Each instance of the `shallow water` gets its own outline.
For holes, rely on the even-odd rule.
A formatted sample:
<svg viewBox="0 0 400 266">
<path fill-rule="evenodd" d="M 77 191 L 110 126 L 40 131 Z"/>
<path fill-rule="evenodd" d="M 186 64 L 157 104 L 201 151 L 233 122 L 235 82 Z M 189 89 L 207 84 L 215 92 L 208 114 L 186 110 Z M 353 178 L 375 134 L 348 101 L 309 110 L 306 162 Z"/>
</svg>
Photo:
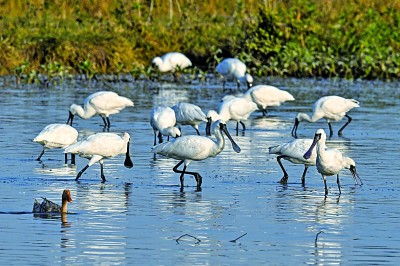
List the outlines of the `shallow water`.
<svg viewBox="0 0 400 266">
<path fill-rule="evenodd" d="M 262 82 L 290 91 L 297 100 L 270 110 L 268 117 L 262 117 L 260 113 L 254 113 L 246 123 L 248 130 L 235 136 L 235 123 L 228 123 L 228 128 L 243 151 L 237 155 L 228 143 L 223 152 L 215 158 L 190 164 L 189 169 L 200 172 L 203 177 L 202 191 L 197 193 L 193 177 L 186 177 L 184 192 L 179 190 L 179 176 L 171 170 L 178 161 L 152 155 L 153 133 L 148 121 L 151 107 L 158 104 L 172 105 L 179 101 L 195 103 L 205 110 L 215 109 L 222 96 L 227 93 L 215 82 L 186 84 L 152 83 L 148 82 L 72 84 L 46 89 L 33 86 L 18 88 L 4 80 L 0 82 L 2 89 L 0 109 L 0 166 L 0 258 L 4 265 L 26 264 L 27 260 L 32 265 L 55 264 L 81 265 L 96 264 L 201 265 L 270 264 L 394 264 L 400 261 L 400 235 L 396 230 L 400 224 L 400 199 L 398 175 L 400 171 L 398 146 L 400 97 L 397 83 L 280 79 L 267 79 Z M 63 155 L 60 150 L 47 151 L 40 162 L 35 160 L 42 148 L 31 140 L 49 123 L 65 123 L 68 117 L 68 109 L 71 103 L 82 104 L 84 98 L 91 93 L 102 89 L 115 91 L 132 99 L 136 105 L 111 117 L 111 132 L 129 132 L 131 136 L 131 150 L 134 167 L 130 169 L 123 167 L 123 156 L 104 161 L 107 182 L 101 183 L 99 164 L 93 165 L 82 176 L 79 183 L 74 181 L 77 172 L 86 165 L 87 159 L 77 158 L 77 167 L 64 166 Z M 312 104 L 320 96 L 334 94 L 359 100 L 361 107 L 350 112 L 354 120 L 345 130 L 342 138 L 335 134 L 328 145 L 339 149 L 356 161 L 358 173 L 365 184 L 356 187 L 349 171 L 341 172 L 342 194 L 339 196 L 335 178 L 328 177 L 329 196 L 324 196 L 323 181 L 315 168 L 309 168 L 305 187 L 301 187 L 302 166 L 283 161 L 289 175 L 289 185 L 278 184 L 282 174 L 275 156 L 268 154 L 268 147 L 291 140 L 290 133 L 296 112 L 310 112 Z M 74 201 L 69 204 L 69 213 L 63 222 L 60 216 L 38 216 L 31 213 L 34 199 L 42 196 L 59 203 L 64 188 L 70 189 Z M 102 130 L 100 117 L 94 117 L 88 120 L 75 119 L 74 124 L 82 138 Z M 312 138 L 317 128 L 329 128 L 323 120 L 313 124 L 300 123 L 298 136 Z M 187 126 L 183 128 L 183 134 L 195 134 L 194 130 Z M 333 127 L 336 132 L 342 123 L 334 123 Z"/>
</svg>

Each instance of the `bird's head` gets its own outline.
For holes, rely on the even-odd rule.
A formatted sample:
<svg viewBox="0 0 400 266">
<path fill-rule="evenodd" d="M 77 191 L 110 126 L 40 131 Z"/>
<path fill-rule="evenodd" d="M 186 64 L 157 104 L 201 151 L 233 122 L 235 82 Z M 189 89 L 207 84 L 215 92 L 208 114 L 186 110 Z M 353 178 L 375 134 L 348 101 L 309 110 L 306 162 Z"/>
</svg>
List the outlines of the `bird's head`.
<svg viewBox="0 0 400 266">
<path fill-rule="evenodd" d="M 70 190 L 66 189 L 63 192 L 62 197 L 62 201 L 72 202 L 73 200 L 71 195 Z"/>
</svg>

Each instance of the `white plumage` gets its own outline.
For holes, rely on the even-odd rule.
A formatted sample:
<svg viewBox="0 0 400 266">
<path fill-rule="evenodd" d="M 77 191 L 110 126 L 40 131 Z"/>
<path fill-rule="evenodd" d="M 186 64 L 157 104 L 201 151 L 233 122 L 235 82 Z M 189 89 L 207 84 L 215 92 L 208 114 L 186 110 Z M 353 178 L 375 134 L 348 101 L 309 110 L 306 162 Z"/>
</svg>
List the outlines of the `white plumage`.
<svg viewBox="0 0 400 266">
<path fill-rule="evenodd" d="M 356 169 L 354 160 L 349 157 L 343 156 L 341 152 L 336 149 L 326 147 L 326 135 L 324 129 L 318 129 L 315 134 L 313 142 L 308 150 L 304 155 L 304 158 L 307 159 L 311 158 L 312 154 L 316 151 L 317 155 L 316 162 L 316 166 L 318 171 L 322 176 L 324 181 L 325 191 L 325 195 L 327 195 L 328 191 L 326 183 L 326 176 L 337 175 L 337 182 L 339 193 L 341 193 L 339 176 L 339 172 L 343 169 L 349 169 L 352 174 L 356 184 L 358 184 L 358 179 L 362 185 L 361 179 L 358 175 Z"/>
<path fill-rule="evenodd" d="M 162 143 L 155 146 L 151 149 L 154 153 L 163 155 L 167 157 L 176 159 L 181 161 L 173 168 L 174 172 L 181 174 L 180 179 L 182 189 L 184 185 L 184 174 L 193 175 L 197 182 L 197 190 L 201 189 L 202 178 L 198 172 L 187 172 L 186 168 L 190 163 L 192 161 L 197 161 L 204 160 L 210 157 L 214 157 L 220 153 L 224 149 L 225 141 L 222 132 L 225 133 L 231 142 L 234 150 L 239 153 L 240 152 L 240 148 L 231 137 L 226 127 L 226 124 L 222 121 L 219 120 L 213 123 L 213 128 L 216 139 L 215 141 L 207 137 L 195 135 L 188 135 L 177 138 L 169 142 Z M 178 170 L 178 168 L 183 162 L 184 164 L 183 170 Z"/>
<path fill-rule="evenodd" d="M 178 126 L 185 125 L 191 125 L 196 131 L 199 136 L 200 134 L 199 129 L 199 125 L 203 122 L 207 122 L 207 117 L 200 107 L 194 104 L 181 102 L 172 107 L 175 113 L 176 118 L 176 122 Z"/>
<path fill-rule="evenodd" d="M 155 57 L 152 61 L 152 65 L 156 67 L 161 72 L 172 72 L 174 75 L 175 80 L 177 80 L 177 77 L 176 72 L 184 69 L 193 65 L 192 64 L 190 60 L 184 54 L 177 52 L 170 52 L 165 54 L 160 57 Z"/>
<path fill-rule="evenodd" d="M 353 119 L 346 113 L 352 109 L 352 108 L 359 107 L 359 102 L 353 99 L 348 99 L 338 96 L 324 96 L 317 100 L 313 105 L 313 112 L 310 118 L 309 114 L 302 113 L 298 113 L 295 119 L 295 123 L 292 131 L 292 135 L 297 138 L 297 129 L 300 122 L 304 121 L 308 122 L 313 123 L 317 121 L 322 118 L 325 118 L 329 126 L 330 132 L 331 137 L 333 133 L 332 127 L 330 121 L 339 121 L 346 116 L 349 120 L 338 130 L 338 135 L 342 135 L 343 130 Z"/>
<path fill-rule="evenodd" d="M 162 135 L 166 136 L 170 136 L 175 138 L 180 136 L 181 134 L 180 130 L 176 126 L 175 128 L 176 122 L 175 111 L 171 108 L 166 106 L 157 106 L 152 108 L 150 116 L 150 125 L 152 126 L 154 133 L 154 146 L 156 143 L 157 132 L 158 132 L 159 142 L 162 142 Z"/>
<path fill-rule="evenodd" d="M 281 159 L 287 160 L 295 164 L 304 164 L 304 169 L 301 180 L 304 187 L 305 183 L 305 177 L 309 166 L 313 166 L 316 165 L 316 156 L 315 147 L 310 158 L 306 159 L 302 156 L 307 152 L 313 142 L 313 139 L 295 139 L 288 142 L 277 146 L 269 147 L 269 154 L 278 154 L 277 160 L 284 174 L 280 182 L 286 184 L 288 179 L 288 175 L 285 169 L 282 164 Z"/>
<path fill-rule="evenodd" d="M 226 79 L 227 80 L 235 80 L 237 83 L 238 90 L 240 88 L 240 84 L 241 82 L 246 83 L 248 88 L 252 87 L 253 80 L 252 76 L 250 74 L 246 73 L 247 69 L 245 64 L 243 62 L 236 58 L 226 58 L 219 63 L 216 68 L 216 71 L 223 76 L 223 87 L 225 88 Z"/>
<path fill-rule="evenodd" d="M 219 103 L 217 111 L 211 110 L 207 113 L 207 117 L 211 118 L 208 123 L 208 130 L 211 124 L 211 121 L 215 121 L 220 119 L 226 122 L 230 120 L 233 120 L 237 122 L 236 131 L 238 132 L 239 123 L 241 124 L 244 130 L 246 129 L 245 124 L 242 122 L 247 120 L 251 114 L 257 109 L 257 105 L 253 102 L 241 97 L 237 97 L 229 95 L 230 96 L 225 96 L 223 100 Z"/>
<path fill-rule="evenodd" d="M 49 124 L 32 140 L 42 145 L 43 149 L 42 151 L 36 160 L 40 160 L 46 150 L 51 149 L 59 148 L 64 149 L 70 145 L 76 142 L 78 137 L 78 131 L 74 128 L 69 125 L 65 124 Z M 71 154 L 71 164 L 75 164 L 75 156 Z M 67 164 L 67 154 L 65 154 L 65 164 Z"/>
<path fill-rule="evenodd" d="M 267 107 L 274 106 L 280 106 L 283 102 L 296 100 L 289 92 L 277 88 L 273 86 L 265 85 L 257 85 L 249 89 L 244 93 L 244 97 L 249 100 L 251 100 L 257 104 L 259 110 L 262 111 L 263 115 L 267 115 Z"/>
<path fill-rule="evenodd" d="M 125 97 L 121 96 L 114 92 L 108 91 L 99 91 L 88 96 L 84 101 L 84 105 L 83 107 L 73 103 L 70 107 L 69 116 L 67 123 L 72 124 L 74 116 L 77 115 L 84 119 L 88 119 L 95 115 L 100 115 L 103 120 L 105 128 L 110 128 L 111 124 L 109 118 L 110 115 L 118 113 L 126 107 L 134 106 L 134 103 L 129 99 Z"/>
<path fill-rule="evenodd" d="M 122 137 L 114 133 L 98 133 L 90 136 L 86 139 L 78 142 L 66 148 L 64 152 L 69 153 L 77 154 L 81 157 L 89 159 L 89 163 L 78 173 L 75 180 L 77 181 L 86 169 L 95 163 L 99 161 L 101 168 L 101 177 L 104 183 L 105 179 L 103 168 L 103 160 L 105 159 L 114 157 L 120 154 L 126 154 L 124 165 L 125 167 L 130 168 L 134 165 L 133 164 L 130 158 L 129 149 L 130 139 L 130 135 L 126 131 Z"/>
</svg>

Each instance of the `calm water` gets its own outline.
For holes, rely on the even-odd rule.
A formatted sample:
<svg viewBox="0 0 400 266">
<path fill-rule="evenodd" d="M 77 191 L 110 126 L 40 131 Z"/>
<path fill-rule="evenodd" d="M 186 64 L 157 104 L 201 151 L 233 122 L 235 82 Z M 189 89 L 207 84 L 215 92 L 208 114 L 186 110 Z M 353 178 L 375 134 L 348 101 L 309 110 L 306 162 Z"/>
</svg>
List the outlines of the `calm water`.
<svg viewBox="0 0 400 266">
<path fill-rule="evenodd" d="M 1 80 L 0 137 L 0 260 L 3 265 L 25 264 L 29 261 L 31 265 L 56 264 L 78 265 L 99 264 L 195 265 L 274 264 L 397 264 L 400 260 L 400 209 L 399 176 L 400 170 L 398 141 L 400 121 L 400 95 L 397 83 L 270 79 L 263 82 L 290 91 L 297 100 L 270 110 L 270 117 L 261 117 L 261 113 L 254 113 L 246 123 L 248 130 L 234 137 L 242 149 L 241 154 L 235 154 L 229 143 L 219 157 L 192 163 L 188 169 L 200 172 L 203 177 L 202 192 L 196 192 L 194 178 L 186 177 L 184 193 L 179 190 L 179 176 L 171 170 L 178 161 L 155 156 L 151 152 L 153 134 L 148 121 L 151 107 L 160 104 L 172 105 L 179 101 L 195 103 L 205 110 L 215 109 L 224 92 L 216 82 L 185 85 L 146 83 L 109 83 L 75 84 L 47 89 L 35 87 L 17 88 Z M 113 90 L 132 99 L 136 106 L 111 117 L 112 132 L 129 132 L 132 138 L 131 148 L 134 167 L 130 169 L 123 167 L 123 156 L 104 161 L 107 183 L 101 183 L 99 164 L 93 165 L 82 176 L 79 183 L 74 181 L 75 175 L 88 161 L 78 157 L 76 169 L 63 164 L 63 155 L 60 150 L 47 151 L 40 162 L 35 160 L 42 148 L 31 140 L 49 123 L 66 123 L 70 103 L 82 104 L 85 97 L 96 90 Z M 360 100 L 361 107 L 352 111 L 353 121 L 344 132 L 343 139 L 335 135 L 327 144 L 340 150 L 357 161 L 357 169 L 364 183 L 363 187 L 355 186 L 349 170 L 341 173 L 342 195 L 338 195 L 335 177 L 328 178 L 329 196 L 324 196 L 323 181 L 315 168 L 309 168 L 305 187 L 301 187 L 302 166 L 283 161 L 289 174 L 289 183 L 285 186 L 276 182 L 283 176 L 274 156 L 268 154 L 268 147 L 291 140 L 290 133 L 295 114 L 300 111 L 309 113 L 313 102 L 322 95 L 335 94 Z M 64 188 L 70 189 L 74 201 L 69 206 L 69 213 L 63 223 L 60 216 L 38 217 L 31 213 L 34 199 L 42 196 L 59 203 Z M 89 120 L 75 119 L 74 124 L 82 138 L 102 130 L 100 117 L 94 117 Z M 327 129 L 327 125 L 323 120 L 314 124 L 300 124 L 298 136 L 313 138 L 315 130 L 321 127 Z M 183 134 L 194 134 L 192 127 L 183 127 Z M 229 130 L 234 135 L 235 123 L 228 123 Z M 335 122 L 334 131 L 341 126 Z"/>
</svg>

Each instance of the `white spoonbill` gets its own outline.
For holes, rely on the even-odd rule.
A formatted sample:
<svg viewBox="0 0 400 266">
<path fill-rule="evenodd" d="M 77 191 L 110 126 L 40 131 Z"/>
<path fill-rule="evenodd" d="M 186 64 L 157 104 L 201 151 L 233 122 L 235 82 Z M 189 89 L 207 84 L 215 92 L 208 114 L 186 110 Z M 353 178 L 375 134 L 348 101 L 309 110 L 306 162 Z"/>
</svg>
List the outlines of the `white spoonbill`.
<svg viewBox="0 0 400 266">
<path fill-rule="evenodd" d="M 352 109 L 352 108 L 359 107 L 359 102 L 353 99 L 348 99 L 338 96 L 324 96 L 317 100 L 313 105 L 313 113 L 311 117 L 307 114 L 303 113 L 298 113 L 295 119 L 295 123 L 292 130 L 292 134 L 296 139 L 297 135 L 297 129 L 300 122 L 304 121 L 308 122 L 313 123 L 317 121 L 322 118 L 325 118 L 329 126 L 330 134 L 330 138 L 333 134 L 332 127 L 330 121 L 340 121 L 343 117 L 347 117 L 348 121 L 339 129 L 338 134 L 340 136 L 345 127 L 352 121 L 352 118 L 346 113 Z"/>
<path fill-rule="evenodd" d="M 304 170 L 301 178 L 303 187 L 305 184 L 305 177 L 309 166 L 313 166 L 316 165 L 316 158 L 317 156 L 315 150 L 315 146 L 310 158 L 306 159 L 302 156 L 307 152 L 313 142 L 313 139 L 295 139 L 283 144 L 274 146 L 269 148 L 269 154 L 278 154 L 277 160 L 284 174 L 280 182 L 286 184 L 288 179 L 288 175 L 285 169 L 282 164 L 281 159 L 287 160 L 295 164 L 304 164 Z"/>
<path fill-rule="evenodd" d="M 360 182 L 360 185 L 362 185 L 361 179 L 357 173 L 355 164 L 354 160 L 348 157 L 343 156 L 341 152 L 336 149 L 326 147 L 326 135 L 324 129 L 318 129 L 315 134 L 313 142 L 308 150 L 304 155 L 304 159 L 308 159 L 312 157 L 312 153 L 316 151 L 317 155 L 316 160 L 316 166 L 318 171 L 322 176 L 324 181 L 325 191 L 326 196 L 328 192 L 326 181 L 326 176 L 337 175 L 337 183 L 339 191 L 339 195 L 341 193 L 339 176 L 339 172 L 343 169 L 349 169 L 351 172 L 357 185 L 358 183 L 357 178 Z"/>
<path fill-rule="evenodd" d="M 152 126 L 154 133 L 154 145 L 156 144 L 157 130 L 160 144 L 162 141 L 162 135 L 166 136 L 170 136 L 175 138 L 180 136 L 181 134 L 180 130 L 176 126 L 175 128 L 176 122 L 175 111 L 171 108 L 166 106 L 157 106 L 152 108 L 150 116 L 150 125 Z"/>
<path fill-rule="evenodd" d="M 98 133 L 90 136 L 86 139 L 73 144 L 65 149 L 64 153 L 70 153 L 77 154 L 81 157 L 89 159 L 89 163 L 77 174 L 76 179 L 76 182 L 86 169 L 98 161 L 100 163 L 101 171 L 101 177 L 104 183 L 106 180 L 104 175 L 103 166 L 103 160 L 114 157 L 120 154 L 124 154 L 126 155 L 124 163 L 124 167 L 130 168 L 134 166 L 130 158 L 129 150 L 130 140 L 130 135 L 125 132 L 122 137 L 114 133 L 107 133 Z"/>
<path fill-rule="evenodd" d="M 155 57 L 152 61 L 152 65 L 157 68 L 160 72 L 172 72 L 174 77 L 175 81 L 178 79 L 177 72 L 186 68 L 192 66 L 192 64 L 190 60 L 183 54 L 178 52 L 170 52 L 165 54 L 160 57 Z"/>
<path fill-rule="evenodd" d="M 65 124 L 50 124 L 43 128 L 42 131 L 32 140 L 42 145 L 43 149 L 39 156 L 35 159 L 39 162 L 45 151 L 49 149 L 60 148 L 64 149 L 70 145 L 76 142 L 78 137 L 78 131 L 74 128 L 69 125 Z M 71 153 L 71 164 L 75 166 L 75 155 Z M 67 154 L 65 154 L 65 164 L 67 164 Z"/>
<path fill-rule="evenodd" d="M 44 197 L 42 202 L 40 202 L 36 199 L 35 199 L 33 208 L 32 212 L 35 213 L 67 213 L 67 207 L 68 203 L 73 201 L 72 196 L 71 198 L 70 190 L 65 189 L 63 192 L 62 197 L 62 204 L 61 206 L 45 198 Z"/>
<path fill-rule="evenodd" d="M 223 88 L 226 88 L 225 87 L 226 80 L 230 80 L 233 79 L 237 82 L 237 86 L 239 90 L 240 88 L 240 84 L 241 82 L 246 83 L 248 88 L 252 87 L 253 80 L 252 76 L 250 74 L 246 73 L 246 66 L 243 62 L 236 58 L 226 58 L 219 63 L 216 68 L 216 71 L 223 76 Z"/>
<path fill-rule="evenodd" d="M 251 100 L 257 104 L 258 108 L 263 114 L 265 117 L 267 114 L 267 107 L 274 106 L 280 106 L 283 102 L 296 100 L 289 92 L 277 88 L 273 86 L 265 85 L 257 85 L 250 88 L 244 93 L 244 97 Z"/>
<path fill-rule="evenodd" d="M 245 125 L 242 121 L 246 121 L 253 112 L 257 110 L 257 105 L 253 102 L 241 97 L 237 97 L 229 95 L 230 96 L 225 96 L 223 100 L 219 103 L 217 111 L 211 110 L 207 113 L 207 117 L 210 118 L 207 124 L 207 132 L 208 136 L 210 133 L 209 129 L 211 125 L 211 121 L 215 121 L 220 119 L 226 122 L 230 120 L 237 121 L 236 132 L 238 134 L 239 127 L 239 123 L 241 124 L 244 130 L 246 129 Z"/>
<path fill-rule="evenodd" d="M 217 156 L 224 148 L 225 144 L 225 140 L 222 132 L 224 132 L 231 142 L 234 151 L 238 153 L 240 152 L 240 148 L 231 137 L 224 122 L 220 120 L 214 122 L 212 125 L 216 140 L 203 136 L 193 135 L 188 135 L 177 138 L 169 142 L 162 143 L 155 146 L 151 149 L 154 153 L 163 155 L 167 157 L 176 159 L 181 161 L 172 169 L 176 173 L 181 173 L 180 177 L 181 189 L 183 189 L 184 183 L 184 175 L 186 174 L 193 175 L 197 183 L 197 190 L 201 191 L 202 178 L 200 174 L 196 172 L 190 172 L 186 171 L 187 166 L 193 161 L 200 161 L 208 158 Z M 178 170 L 178 168 L 183 162 L 184 164 L 183 170 Z"/>
<path fill-rule="evenodd" d="M 172 107 L 175 113 L 176 118 L 176 122 L 178 126 L 183 125 L 191 125 L 196 131 L 199 136 L 200 134 L 199 129 L 199 125 L 203 122 L 207 122 L 207 117 L 200 107 L 194 104 L 181 102 Z"/>
<path fill-rule="evenodd" d="M 104 127 L 109 129 L 111 125 L 109 118 L 110 115 L 119 113 L 123 109 L 130 106 L 134 106 L 134 103 L 129 99 L 125 97 L 121 96 L 114 92 L 108 91 L 99 91 L 88 96 L 84 101 L 84 105 L 83 107 L 76 104 L 71 104 L 69 112 L 69 117 L 66 123 L 72 125 L 74 116 L 77 115 L 84 119 L 88 119 L 95 115 L 100 115 L 104 123 Z"/>
</svg>

